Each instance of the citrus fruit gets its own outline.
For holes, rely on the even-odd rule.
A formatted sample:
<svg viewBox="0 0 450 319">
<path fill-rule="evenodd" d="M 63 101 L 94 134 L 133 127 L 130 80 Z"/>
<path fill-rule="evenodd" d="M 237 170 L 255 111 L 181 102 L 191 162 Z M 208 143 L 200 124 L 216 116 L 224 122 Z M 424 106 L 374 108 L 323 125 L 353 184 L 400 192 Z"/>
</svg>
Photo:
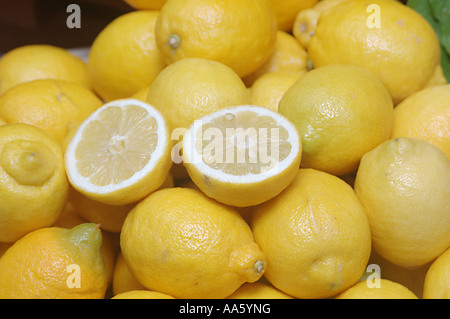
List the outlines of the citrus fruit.
<svg viewBox="0 0 450 319">
<path fill-rule="evenodd" d="M 450 160 L 441 149 L 425 141 L 413 138 L 401 137 L 386 141 L 364 155 L 358 169 L 354 186 L 355 192 L 362 204 L 369 219 L 372 237 L 373 247 L 379 255 L 397 265 L 404 267 L 415 267 L 424 265 L 440 255 L 450 244 Z"/>
<path fill-rule="evenodd" d="M 167 0 L 123 0 L 132 7 L 137 10 L 160 10 L 166 1 Z"/>
<path fill-rule="evenodd" d="M 5 299 L 95 299 L 104 298 L 107 286 L 107 276 L 104 259 L 101 250 L 102 238 L 101 231 L 94 224 L 86 223 L 70 229 L 55 227 L 41 228 L 29 233 L 14 243 L 0 259 L 0 298 Z"/>
<path fill-rule="evenodd" d="M 404 286 L 398 283 L 385 279 L 380 279 L 380 287 L 369 287 L 365 281 L 361 281 L 357 283 L 353 286 L 349 288 L 334 298 L 339 299 L 418 299 L 417 296 Z"/>
<path fill-rule="evenodd" d="M 307 61 L 308 57 L 307 53 L 294 37 L 289 33 L 279 30 L 277 32 L 275 44 L 272 53 L 266 61 L 255 71 L 243 78 L 244 83 L 249 87 L 262 75 L 269 72 L 284 71 L 299 73 L 300 74 L 307 71 Z"/>
<path fill-rule="evenodd" d="M 321 15 L 313 36 L 310 41 L 308 48 L 309 57 L 315 67 L 331 64 L 351 64 L 365 68 L 378 77 L 390 92 L 395 105 L 399 103 L 408 96 L 424 87 L 433 75 L 436 68 L 440 61 L 440 46 L 438 37 L 428 22 L 418 13 L 399 1 L 385 0 L 375 0 L 371 2 L 363 0 L 341 2 Z"/>
<path fill-rule="evenodd" d="M 39 79 L 55 79 L 66 80 L 77 84 L 89 89 L 90 85 L 86 63 L 81 59 L 71 53 L 66 49 L 51 45 L 43 44 L 35 44 L 21 46 L 11 50 L 4 54 L 0 59 L 0 95 L 8 89 L 18 84 Z"/>
<path fill-rule="evenodd" d="M 164 62 L 155 41 L 154 26 L 160 11 L 140 10 L 123 14 L 111 22 L 97 35 L 92 44 L 89 55 L 88 64 L 89 77 L 94 91 L 105 101 L 121 98 L 127 98 L 140 89 L 151 84 L 155 77 L 165 66 Z"/>
<path fill-rule="evenodd" d="M 161 10 L 155 26 L 156 41 L 165 62 L 169 64 L 187 57 L 203 58 L 218 61 L 232 68 L 239 76 L 243 77 L 253 72 L 262 65 L 272 52 L 276 38 L 277 22 L 268 0 L 249 0 L 245 1 L 235 0 L 167 0 Z"/>
<path fill-rule="evenodd" d="M 357 167 L 361 156 L 389 138 L 391 133 L 393 120 L 393 104 L 388 92 L 379 79 L 362 68 L 350 65 L 329 65 L 309 71 L 298 79 L 285 93 L 279 103 L 279 112 L 295 124 L 301 137 L 303 147 L 302 166 L 321 170 L 336 175 L 343 175 L 354 171 Z"/>
<path fill-rule="evenodd" d="M 448 82 L 443 72 L 443 70 L 441 64 L 438 64 L 433 75 L 426 85 L 425 87 L 427 87 L 439 85 L 443 85 L 448 84 Z"/>
<path fill-rule="evenodd" d="M 183 164 L 194 183 L 208 196 L 228 205 L 240 207 L 251 206 L 262 203 L 274 197 L 287 187 L 294 177 L 299 167 L 302 154 L 302 145 L 297 131 L 294 125 L 278 113 L 260 106 L 246 105 L 228 107 L 211 113 L 200 118 L 191 125 L 184 135 L 182 148 Z"/>
<path fill-rule="evenodd" d="M 39 128 L 26 124 L 9 124 L 0 126 L 0 242 L 13 242 L 31 231 L 44 227 L 52 226 L 66 206 L 68 194 L 68 183 L 64 169 L 63 154 L 58 142 Z"/>
<path fill-rule="evenodd" d="M 65 154 L 65 162 L 66 172 L 71 184 L 77 191 L 94 200 L 111 205 L 124 205 L 136 202 L 161 186 L 166 178 L 172 164 L 170 155 L 171 143 L 169 139 L 169 131 L 165 120 L 161 114 L 150 105 L 136 99 L 119 99 L 105 104 L 94 112 L 81 124 L 68 145 Z"/>
<path fill-rule="evenodd" d="M 136 279 L 131 273 L 127 264 L 121 252 L 119 252 L 115 264 L 112 281 L 112 292 L 114 296 L 128 291 L 139 290 L 145 290 L 145 287 L 139 283 Z"/>
<path fill-rule="evenodd" d="M 294 297 L 288 295 L 272 286 L 271 285 L 259 282 L 252 283 L 245 283 L 240 287 L 231 295 L 226 298 L 228 299 L 294 299 Z"/>
<path fill-rule="evenodd" d="M 337 177 L 324 172 L 312 169 L 300 169 L 291 184 L 278 196 L 254 208 L 252 216 L 251 225 L 255 240 L 266 256 L 267 266 L 264 276 L 274 286 L 285 293 L 298 298 L 326 298 L 336 295 L 356 283 L 364 272 L 371 250 L 371 242 L 369 224 L 363 208 L 349 185 Z"/>
<path fill-rule="evenodd" d="M 7 123 L 24 123 L 39 127 L 62 144 L 72 128 L 76 127 L 94 111 L 103 104 L 101 100 L 91 91 L 84 87 L 68 81 L 51 79 L 40 79 L 22 83 L 14 86 L 0 96 L 0 117 Z"/>
<path fill-rule="evenodd" d="M 446 248 L 448 249 L 444 252 L 434 260 L 427 272 L 424 283 L 423 298 L 426 299 L 450 299 L 450 248 Z"/>
<path fill-rule="evenodd" d="M 295 0 L 271 0 L 273 9 L 276 15 L 277 19 L 277 23 L 278 29 L 288 32 L 291 32 L 297 13 L 314 6 L 319 0 L 305 0 L 301 1 Z"/>
<path fill-rule="evenodd" d="M 394 111 L 394 117 L 393 128 L 391 138 L 402 137 L 411 137 L 421 139 L 429 142 L 441 148 L 450 159 L 450 84 L 445 84 L 426 88 L 413 94 L 397 105 Z"/>
<path fill-rule="evenodd" d="M 112 297 L 112 299 L 175 299 L 175 298 L 166 294 L 160 292 L 145 290 L 132 290 L 134 291 L 129 291 L 118 294 Z"/>
<path fill-rule="evenodd" d="M 250 88 L 250 103 L 254 105 L 264 106 L 274 111 L 278 111 L 279 102 L 288 89 L 305 73 L 303 72 L 300 73 L 288 71 L 277 71 L 263 74 L 257 79 L 255 81 Z"/>
<path fill-rule="evenodd" d="M 152 84 L 148 92 L 147 101 L 161 112 L 167 120 L 171 129 L 184 128 L 188 128 L 194 120 L 213 111 L 229 106 L 234 105 L 245 104 L 249 102 L 249 94 L 244 84 L 237 74 L 230 67 L 218 62 L 204 59 L 194 58 L 187 58 L 176 62 L 166 67 L 156 78 Z"/>
<path fill-rule="evenodd" d="M 176 298 L 223 298 L 231 294 L 245 282 L 256 282 L 265 271 L 265 259 L 263 254 L 255 243 L 249 226 L 236 211 L 209 198 L 200 191 L 184 188 L 168 188 L 154 192 L 139 202 L 126 218 L 121 233 L 121 250 L 130 271 L 137 280 L 148 289 L 168 294 Z"/>
</svg>

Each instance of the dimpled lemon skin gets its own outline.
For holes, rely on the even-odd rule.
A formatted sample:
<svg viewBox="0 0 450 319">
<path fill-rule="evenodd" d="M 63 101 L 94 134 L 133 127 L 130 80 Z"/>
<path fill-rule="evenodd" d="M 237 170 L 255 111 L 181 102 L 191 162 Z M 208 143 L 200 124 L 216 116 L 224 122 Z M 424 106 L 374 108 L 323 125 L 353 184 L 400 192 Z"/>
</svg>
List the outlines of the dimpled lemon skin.
<svg viewBox="0 0 450 319">
<path fill-rule="evenodd" d="M 408 96 L 424 87 L 433 75 L 436 67 L 440 62 L 440 49 L 439 40 L 433 29 L 421 15 L 400 2 L 389 0 L 356 0 L 354 1 L 344 1 L 320 16 L 314 35 L 311 39 L 308 48 L 309 57 L 315 67 L 331 64 L 353 64 L 367 69 L 379 78 L 387 88 L 391 95 L 395 105 L 399 103 Z M 379 28 L 376 24 L 377 19 L 380 23 Z"/>
<path fill-rule="evenodd" d="M 450 161 L 442 150 L 428 142 L 413 138 L 401 137 L 386 141 L 363 156 L 356 176 L 354 189 L 368 216 L 371 230 L 373 247 L 379 255 L 399 266 L 406 267 L 415 267 L 424 265 L 430 262 L 448 248 L 450 243 Z"/>
<path fill-rule="evenodd" d="M 440 255 L 436 260 L 434 260 L 427 272 L 424 283 L 423 298 L 426 299 L 450 299 L 450 247 L 445 252 Z"/>
<path fill-rule="evenodd" d="M 175 299 L 175 298 L 166 294 L 154 291 L 142 290 L 135 290 L 131 291 L 125 292 L 115 295 L 112 299 Z"/>
<path fill-rule="evenodd" d="M 335 297 L 335 299 L 418 299 L 418 297 L 406 287 L 398 283 L 385 279 L 379 279 L 379 287 L 370 287 L 366 281 L 361 281 Z"/>
<path fill-rule="evenodd" d="M 26 45 L 13 49 L 2 56 L 0 60 L 0 94 L 5 92 L 8 89 L 18 84 L 43 78 L 66 80 L 85 87 L 89 89 L 90 85 L 86 62 L 62 48 L 50 45 L 37 44 L 35 45 Z"/>
<path fill-rule="evenodd" d="M 393 116 L 393 104 L 388 92 L 379 79 L 360 67 L 349 65 L 329 65 L 312 70 L 301 76 L 286 92 L 280 100 L 278 111 L 296 125 L 302 140 L 303 149 L 302 166 L 324 171 L 334 175 L 343 175 L 354 171 L 357 167 L 362 155 L 389 138 L 392 130 Z"/>
<path fill-rule="evenodd" d="M 148 289 L 168 294 L 176 298 L 224 298 L 231 294 L 245 282 L 254 282 L 262 276 L 265 268 L 265 260 L 263 254 L 253 240 L 252 233 L 247 223 L 234 209 L 218 203 L 197 190 L 182 188 L 171 188 L 154 192 L 144 199 L 127 216 L 121 232 L 121 251 L 134 277 Z"/>
<path fill-rule="evenodd" d="M 41 228 L 26 235 L 13 244 L 0 260 L 0 298 L 5 299 L 103 299 L 106 291 L 108 278 L 103 255 L 101 250 L 102 240 L 101 230 L 91 223 L 83 223 L 71 229 L 55 227 Z"/>
<path fill-rule="evenodd" d="M 337 177 L 314 169 L 300 169 L 292 183 L 277 197 L 254 208 L 251 222 L 251 226 L 255 240 L 267 257 L 267 268 L 264 276 L 274 286 L 284 292 L 297 298 L 326 298 L 336 295 L 356 283 L 364 272 L 371 250 L 370 231 L 368 221 L 363 209 L 351 187 Z"/>
<path fill-rule="evenodd" d="M 166 63 L 169 64 L 187 57 L 203 58 L 217 61 L 229 66 L 242 78 L 259 68 L 270 55 L 273 49 L 277 33 L 276 19 L 268 0 L 167 0 L 160 12 L 155 28 L 156 42 Z"/>
<path fill-rule="evenodd" d="M 13 242 L 29 232 L 44 227 L 50 226 L 57 220 L 67 203 L 69 185 L 64 168 L 62 149 L 57 141 L 40 129 L 30 125 L 18 123 L 0 126 L 0 242 Z"/>
</svg>

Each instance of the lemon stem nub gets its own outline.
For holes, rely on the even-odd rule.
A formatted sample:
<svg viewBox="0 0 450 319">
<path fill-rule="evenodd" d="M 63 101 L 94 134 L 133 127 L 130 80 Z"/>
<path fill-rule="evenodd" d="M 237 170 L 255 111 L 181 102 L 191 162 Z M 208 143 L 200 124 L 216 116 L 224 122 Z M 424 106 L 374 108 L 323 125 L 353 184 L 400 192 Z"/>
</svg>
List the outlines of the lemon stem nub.
<svg viewBox="0 0 450 319">
<path fill-rule="evenodd" d="M 180 46 L 181 42 L 181 38 L 176 34 L 174 33 L 170 35 L 168 39 L 168 44 L 171 49 L 176 49 Z"/>
<path fill-rule="evenodd" d="M 263 273 L 266 265 L 264 261 L 260 259 L 255 262 L 254 267 L 253 267 L 256 274 L 259 275 Z"/>
</svg>

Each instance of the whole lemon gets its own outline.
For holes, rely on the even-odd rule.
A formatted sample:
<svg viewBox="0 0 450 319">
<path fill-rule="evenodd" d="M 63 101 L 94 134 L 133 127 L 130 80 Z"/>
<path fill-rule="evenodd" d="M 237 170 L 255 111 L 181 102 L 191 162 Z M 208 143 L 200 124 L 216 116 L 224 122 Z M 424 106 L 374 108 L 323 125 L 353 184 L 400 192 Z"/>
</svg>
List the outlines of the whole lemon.
<svg viewBox="0 0 450 319">
<path fill-rule="evenodd" d="M 289 32 L 293 30 L 292 29 L 297 13 L 309 8 L 313 7 L 320 0 L 304 0 L 300 1 L 296 0 L 271 0 L 273 9 L 276 15 L 277 19 L 277 23 L 278 29 Z"/>
<path fill-rule="evenodd" d="M 265 257 L 254 241 L 250 227 L 234 209 L 218 203 L 197 190 L 184 188 L 169 188 L 154 192 L 138 203 L 125 220 L 121 234 L 121 250 L 132 275 L 148 289 L 158 291 L 179 298 L 224 298 L 231 294 L 245 282 L 254 282 L 261 277 L 265 269 Z"/>
<path fill-rule="evenodd" d="M 175 299 L 175 298 L 166 294 L 160 292 L 145 290 L 132 290 L 134 291 L 129 291 L 118 294 L 112 297 L 112 299 Z"/>
<path fill-rule="evenodd" d="M 157 44 L 166 63 L 169 64 L 187 57 L 203 58 L 218 61 L 230 67 L 241 77 L 245 76 L 253 72 L 262 65 L 272 52 L 276 38 L 277 26 L 277 20 L 268 0 L 171 0 L 167 0 L 161 11 L 156 23 L 155 31 Z"/>
<path fill-rule="evenodd" d="M 426 88 L 411 95 L 395 107 L 394 112 L 394 117 L 393 128 L 391 138 L 402 137 L 411 137 L 421 139 L 429 142 L 441 148 L 450 159 L 450 84 L 445 84 Z"/>
<path fill-rule="evenodd" d="M 445 252 L 440 255 L 436 260 L 434 260 L 427 272 L 425 277 L 423 295 L 423 299 L 450 299 L 450 247 Z"/>
<path fill-rule="evenodd" d="M 0 95 L 8 89 L 18 84 L 39 79 L 55 79 L 66 80 L 77 84 L 89 89 L 90 83 L 86 63 L 81 59 L 65 49 L 60 47 L 44 44 L 33 44 L 18 47 L 7 52 L 0 59 Z"/>
<path fill-rule="evenodd" d="M 390 95 L 379 79 L 364 69 L 350 65 L 330 65 L 314 69 L 301 76 L 286 92 L 280 100 L 278 111 L 296 125 L 302 140 L 303 149 L 302 166 L 321 170 L 336 175 L 343 175 L 354 171 L 357 167 L 362 155 L 389 138 L 392 130 L 393 116 L 393 105 Z"/>
<path fill-rule="evenodd" d="M 101 248 L 102 242 L 101 230 L 97 228 L 95 224 L 85 223 L 70 229 L 55 227 L 40 228 L 26 235 L 13 244 L 2 257 L 0 261 L 0 298 L 5 299 L 100 299 L 104 298 L 107 287 L 108 277 Z"/>
<path fill-rule="evenodd" d="M 130 272 L 127 264 L 121 252 L 119 252 L 115 264 L 112 280 L 112 292 L 114 296 L 128 291 L 139 290 L 145 290 L 145 287 L 140 284 Z"/>
<path fill-rule="evenodd" d="M 69 184 L 65 173 L 62 150 L 57 141 L 37 127 L 22 123 L 17 124 L 9 124 L 0 126 L 0 242 L 13 242 L 32 231 L 44 227 L 49 227 L 57 220 L 67 203 Z"/>
<path fill-rule="evenodd" d="M 251 224 L 256 243 L 260 246 L 267 259 L 267 268 L 264 275 L 271 284 L 285 293 L 298 298 L 326 298 L 336 295 L 356 283 L 364 272 L 371 250 L 371 244 L 369 224 L 363 209 L 352 188 L 339 178 L 327 173 L 312 169 L 300 169 L 292 182 L 279 196 L 253 208 Z"/>
<path fill-rule="evenodd" d="M 428 142 L 413 138 L 405 137 L 400 137 L 384 142 L 363 156 L 356 176 L 354 188 L 357 196 L 361 202 L 369 219 L 372 237 L 373 248 L 383 257 L 396 265 L 406 267 L 418 267 L 430 262 L 448 248 L 450 244 L 450 160 L 442 150 Z"/>
<path fill-rule="evenodd" d="M 413 93 L 425 87 L 440 62 L 440 46 L 438 37 L 428 22 L 418 13 L 399 1 L 385 0 L 376 0 L 369 2 L 365 0 L 343 1 L 321 15 L 308 47 L 308 54 L 314 66 L 318 67 L 331 64 L 353 64 L 367 69 L 380 79 L 390 93 L 395 105 Z"/>
<path fill-rule="evenodd" d="M 74 83 L 62 80 L 52 79 L 41 79 L 22 83 L 15 86 L 3 93 L 0 97 L 0 117 L 7 123 L 26 123 L 40 128 L 53 137 L 62 145 L 69 134 L 73 130 L 94 111 L 102 105 L 102 101 L 91 91 L 84 87 Z"/>
<path fill-rule="evenodd" d="M 416 295 L 404 286 L 396 282 L 385 279 L 380 279 L 379 287 L 369 287 L 365 281 L 361 281 L 357 283 L 353 286 L 349 288 L 334 298 L 339 299 L 418 299 Z"/>
<path fill-rule="evenodd" d="M 253 283 L 245 283 L 240 287 L 231 295 L 226 298 L 229 299 L 293 299 L 295 298 L 281 291 L 274 287 L 269 284 L 267 284 L 260 282 L 255 282 Z"/>
<path fill-rule="evenodd" d="M 140 10 L 123 14 L 111 22 L 97 35 L 92 44 L 89 55 L 88 64 L 89 77 L 94 91 L 105 101 L 129 97 L 140 89 L 150 85 L 156 76 L 165 66 L 164 62 L 155 40 L 154 27 L 160 11 Z"/>
</svg>

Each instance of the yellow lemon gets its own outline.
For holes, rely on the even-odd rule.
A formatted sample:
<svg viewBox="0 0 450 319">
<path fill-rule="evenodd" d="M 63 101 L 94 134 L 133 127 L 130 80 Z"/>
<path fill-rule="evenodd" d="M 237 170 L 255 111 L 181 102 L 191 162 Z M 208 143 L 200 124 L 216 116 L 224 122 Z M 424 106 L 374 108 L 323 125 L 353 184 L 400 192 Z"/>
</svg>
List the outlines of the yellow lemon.
<svg viewBox="0 0 450 319">
<path fill-rule="evenodd" d="M 259 282 L 252 283 L 245 283 L 234 292 L 234 293 L 227 297 L 227 299 L 293 299 L 295 298 L 287 294 L 268 284 L 263 283 Z"/>
<path fill-rule="evenodd" d="M 291 32 L 297 13 L 301 11 L 314 6 L 319 0 L 304 0 L 300 1 L 296 0 L 271 0 L 273 9 L 276 15 L 277 19 L 277 23 L 278 29 L 288 32 Z"/>
<path fill-rule="evenodd" d="M 135 277 L 132 275 L 126 262 L 121 252 L 120 252 L 117 257 L 115 264 L 112 281 L 112 292 L 114 296 L 126 292 L 136 290 L 145 290 L 145 287 L 137 281 Z"/>
<path fill-rule="evenodd" d="M 9 243 L 5 242 L 0 242 L 0 259 L 4 253 L 13 245 L 13 242 Z"/>
<path fill-rule="evenodd" d="M 129 291 L 118 294 L 112 297 L 112 299 L 175 299 L 175 298 L 166 294 L 160 292 L 144 290 L 132 290 L 134 291 Z"/>
<path fill-rule="evenodd" d="M 448 84 L 448 82 L 443 72 L 443 70 L 441 64 L 438 64 L 433 75 L 426 85 L 425 87 L 427 87 L 439 85 L 443 85 Z"/>
<path fill-rule="evenodd" d="M 361 281 L 357 283 L 353 286 L 349 288 L 345 291 L 336 296 L 335 299 L 418 299 L 416 295 L 404 286 L 398 283 L 385 279 L 380 279 L 379 287 L 369 287 L 365 281 Z"/>
<path fill-rule="evenodd" d="M 137 10 L 160 10 L 166 1 L 167 0 L 123 0 L 132 7 Z"/>
<path fill-rule="evenodd" d="M 39 127 L 62 144 L 72 128 L 76 127 L 94 111 L 103 104 L 101 100 L 91 91 L 84 87 L 67 81 L 51 79 L 40 79 L 19 84 L 11 88 L 0 96 L 0 117 L 7 123 L 24 123 Z"/>
<path fill-rule="evenodd" d="M 448 249 L 438 257 L 431 265 L 426 274 L 424 285 L 423 296 L 424 299 L 450 299 L 450 248 L 446 248 Z"/>
<path fill-rule="evenodd" d="M 164 182 L 172 164 L 170 151 L 171 145 L 168 126 L 163 116 L 153 106 L 136 99 L 120 99 L 107 103 L 95 111 L 81 124 L 68 145 L 65 154 L 65 166 L 67 175 L 72 186 L 82 194 L 94 200 L 111 205 L 126 205 L 136 202 L 161 186 Z"/>
<path fill-rule="evenodd" d="M 394 108 L 394 119 L 391 137 L 411 137 L 421 139 L 431 143 L 442 149 L 450 159 L 450 84 L 429 87 L 415 93 L 407 98 Z"/>
<path fill-rule="evenodd" d="M 105 101 L 121 98 L 127 98 L 140 89 L 151 84 L 158 73 L 163 69 L 165 65 L 160 52 L 156 45 L 154 27 L 159 11 L 141 10 L 124 14 L 112 21 L 100 32 L 94 40 L 91 47 L 88 60 L 88 70 L 93 89 Z"/>
<path fill-rule="evenodd" d="M 182 149 L 183 162 L 189 175 L 196 185 L 208 196 L 227 205 L 242 207 L 257 205 L 274 197 L 287 187 L 294 177 L 299 167 L 302 154 L 302 145 L 297 131 L 294 125 L 278 113 L 260 106 L 242 105 L 222 109 L 202 117 L 193 123 L 184 135 Z"/>
<path fill-rule="evenodd" d="M 151 84 L 140 89 L 130 96 L 130 98 L 134 98 L 140 100 L 144 102 L 148 102 L 147 101 L 148 94 Z"/>
<path fill-rule="evenodd" d="M 427 21 L 418 13 L 399 1 L 385 0 L 375 0 L 371 2 L 364 0 L 356 0 L 354 1 L 344 1 L 321 15 L 308 47 L 308 54 L 314 66 L 318 67 L 330 64 L 351 64 L 365 68 L 378 77 L 390 92 L 395 105 L 413 93 L 425 87 L 440 62 L 440 46 L 438 37 Z"/>
<path fill-rule="evenodd" d="M 268 0 L 249 0 L 245 1 L 237 0 L 167 0 L 160 12 L 155 29 L 157 44 L 166 63 L 169 64 L 187 57 L 203 58 L 218 61 L 232 68 L 239 76 L 243 77 L 253 72 L 262 65 L 272 52 L 276 37 L 277 28 L 275 15 L 272 11 Z"/>
<path fill-rule="evenodd" d="M 294 72 L 300 74 L 307 71 L 308 64 L 307 61 L 308 57 L 307 53 L 294 37 L 289 33 L 279 30 L 277 33 L 274 49 L 268 59 L 254 72 L 243 78 L 244 83 L 249 87 L 262 75 L 269 72 L 285 71 Z"/>
<path fill-rule="evenodd" d="M 393 105 L 390 95 L 379 79 L 362 68 L 349 65 L 329 65 L 312 70 L 300 77 L 286 92 L 279 103 L 279 112 L 296 125 L 302 140 L 303 149 L 302 166 L 321 170 L 336 175 L 342 175 L 355 171 L 362 155 L 389 138 L 392 130 L 393 116 Z"/>
<path fill-rule="evenodd" d="M 121 245 L 122 253 L 134 277 L 148 289 L 168 294 L 176 298 L 225 298 L 236 290 L 245 282 L 256 282 L 264 273 L 266 261 L 263 254 L 255 243 L 250 227 L 236 211 L 209 198 L 198 190 L 184 188 L 169 188 L 154 192 L 138 203 L 126 218 L 121 234 Z"/>
<path fill-rule="evenodd" d="M 194 58 L 187 58 L 176 62 L 166 67 L 157 77 L 152 84 L 148 93 L 147 102 L 159 110 L 166 118 L 172 130 L 175 129 L 185 129 L 189 127 L 193 121 L 202 116 L 225 107 L 233 105 L 245 104 L 249 102 L 249 94 L 244 84 L 237 74 L 229 67 L 219 62 L 204 59 Z"/>
<path fill-rule="evenodd" d="M 51 45 L 36 44 L 34 45 L 25 45 L 11 50 L 4 54 L 0 59 L 0 95 L 8 89 L 18 84 L 39 79 L 57 79 L 70 81 L 89 89 L 90 86 L 86 62 L 71 53 L 66 49 Z"/>
<path fill-rule="evenodd" d="M 52 226 L 66 206 L 68 195 L 68 183 L 64 169 L 63 154 L 60 146 L 57 141 L 37 127 L 20 123 L 0 126 L 0 242 L 13 242 L 31 231 L 44 227 Z"/>
<path fill-rule="evenodd" d="M 279 102 L 288 89 L 305 73 L 303 72 L 278 71 L 274 72 L 270 72 L 262 75 L 257 79 L 255 81 L 250 88 L 250 103 L 254 105 L 258 105 L 266 107 L 274 111 L 278 111 Z"/>
<path fill-rule="evenodd" d="M 251 226 L 255 240 L 267 257 L 267 268 L 264 275 L 271 284 L 283 292 L 298 298 L 326 298 L 336 295 L 356 283 L 364 272 L 371 250 L 371 242 L 369 224 L 363 208 L 354 193 L 352 188 L 339 178 L 324 172 L 312 169 L 300 169 L 291 184 L 277 197 L 254 208 L 252 216 Z"/>
<path fill-rule="evenodd" d="M 369 219 L 372 237 L 373 248 L 383 257 L 396 265 L 404 267 L 415 267 L 424 265 L 440 255 L 450 244 L 450 160 L 441 149 L 425 141 L 413 138 L 401 137 L 386 141 L 363 156 L 357 172 L 354 188 L 356 193 L 364 208 Z"/>
<path fill-rule="evenodd" d="M 51 299 L 95 299 L 104 298 L 107 287 L 107 274 L 101 248 L 102 238 L 101 231 L 94 224 L 86 223 L 70 229 L 55 227 L 42 228 L 29 233 L 14 243 L 0 259 L 0 299 L 34 299 L 38 298 Z"/>
</svg>

